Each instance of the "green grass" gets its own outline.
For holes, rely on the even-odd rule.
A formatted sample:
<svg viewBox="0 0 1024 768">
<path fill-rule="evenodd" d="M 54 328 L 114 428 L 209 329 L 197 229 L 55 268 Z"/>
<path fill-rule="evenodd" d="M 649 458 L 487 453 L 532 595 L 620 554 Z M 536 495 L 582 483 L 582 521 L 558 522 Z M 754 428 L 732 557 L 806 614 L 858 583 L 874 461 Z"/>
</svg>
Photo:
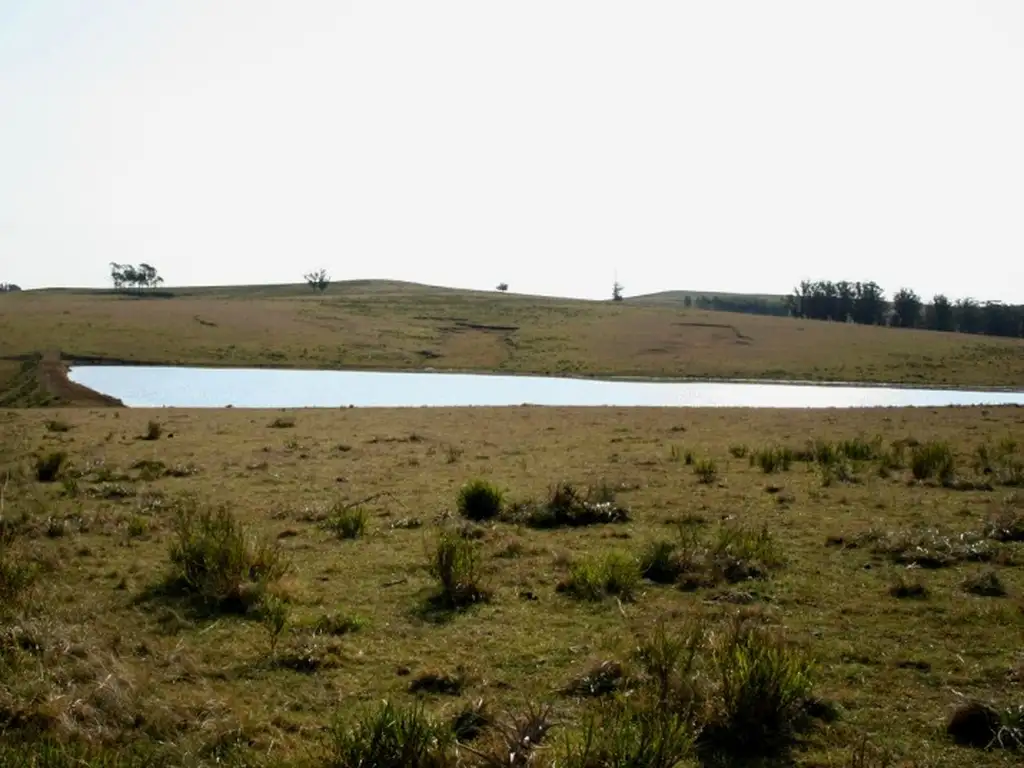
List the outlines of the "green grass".
<svg viewBox="0 0 1024 768">
<path fill-rule="evenodd" d="M 463 517 L 477 522 L 494 519 L 499 516 L 502 510 L 503 494 L 500 489 L 484 480 L 475 478 L 460 488 L 457 502 L 458 510 Z"/>
</svg>

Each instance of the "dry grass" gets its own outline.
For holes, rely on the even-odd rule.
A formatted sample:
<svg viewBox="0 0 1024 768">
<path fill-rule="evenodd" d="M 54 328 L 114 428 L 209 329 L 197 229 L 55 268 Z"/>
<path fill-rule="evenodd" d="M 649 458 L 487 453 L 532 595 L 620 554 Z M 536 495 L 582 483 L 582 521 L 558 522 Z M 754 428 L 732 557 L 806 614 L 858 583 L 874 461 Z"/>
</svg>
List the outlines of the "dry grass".
<svg viewBox="0 0 1024 768">
<path fill-rule="evenodd" d="M 1018 385 L 1024 376 L 1023 341 L 662 307 L 639 303 L 590 302 L 442 289 L 406 284 L 373 281 L 334 284 L 323 298 L 300 288 L 180 290 L 174 298 L 142 298 L 94 292 L 22 293 L 0 299 L 0 357 L 60 349 L 67 357 L 227 366 L 262 365 L 317 368 L 442 369 L 561 374 L 720 377 L 903 382 L 932 385 Z"/>
<path fill-rule="evenodd" d="M 1018 408 L 791 412 L 725 410 L 512 408 L 307 411 L 287 430 L 266 429 L 275 413 L 242 411 L 0 410 L 0 477 L 10 471 L 2 515 L 17 557 L 37 565 L 32 590 L 47 598 L 12 607 L 2 618 L 0 716 L 7 740 L 35 728 L 60 739 L 164 744 L 173 765 L 224 757 L 288 762 L 316 757 L 332 722 L 347 727 L 386 698 L 406 709 L 419 700 L 437 722 L 450 722 L 483 698 L 498 712 L 522 710 L 522 702 L 551 703 L 556 730 L 537 754 L 541 764 L 593 714 L 593 696 L 565 696 L 566 685 L 608 659 L 629 659 L 652 624 L 683 627 L 704 616 L 713 648 L 739 606 L 772 632 L 783 632 L 814 664 L 814 694 L 836 704 L 841 717 L 796 739 L 792 759 L 797 766 L 846 765 L 865 739 L 901 764 L 923 766 L 1011 766 L 1020 754 L 963 748 L 943 733 L 946 721 L 965 696 L 1006 708 L 1021 704 L 1018 678 L 1024 618 L 1024 543 L 1018 540 L 1019 497 L 992 479 L 993 490 L 957 490 L 935 482 L 914 482 L 910 467 L 880 475 L 877 459 L 856 463 L 861 483 L 824 486 L 813 463 L 796 459 L 788 471 L 767 475 L 729 447 L 775 444 L 801 451 L 809 440 L 945 441 L 956 453 L 958 475 L 971 480 L 977 447 L 1013 437 L 1024 444 L 1024 411 Z M 249 535 L 275 541 L 294 568 L 272 587 L 272 605 L 288 607 L 279 620 L 191 611 L 186 604 L 140 598 L 167 574 L 180 499 L 195 495 L 212 509 L 227 504 Z M 556 592 L 576 562 L 645 555 L 654 541 L 678 541 L 680 526 L 699 532 L 703 564 L 724 530 L 769 531 L 778 556 L 769 572 L 681 587 L 675 577 L 633 583 L 629 595 L 579 602 Z M 613 488 L 630 515 L 626 522 L 536 529 L 500 517 L 468 525 L 457 512 L 459 490 L 473 477 L 486 477 L 513 499 L 547 500 L 558 483 Z M 471 541 L 490 599 L 440 614 L 425 610 L 438 590 L 429 566 L 440 531 Z M 37 483 L 31 457 L 64 450 L 79 492 L 72 498 L 63 483 Z M 718 483 L 704 484 L 667 450 L 683 426 L 687 445 L 718 464 Z M 359 501 L 368 518 L 364 535 L 344 542 L 323 526 L 333 509 Z M 916 547 L 934 548 L 944 567 L 907 571 Z M 137 440 L 154 416 L 175 439 Z M 979 575 L 1005 589 L 1006 596 L 968 591 Z M 902 588 L 924 580 L 927 599 L 896 599 Z M 735 664 L 707 668 L 732 686 Z M 984 564 L 971 559 L 976 536 L 987 542 Z M 477 751 L 504 736 L 485 727 Z M 157 462 L 194 473 L 145 472 Z M 458 463 L 447 462 L 446 445 L 465 449 Z M 46 424 L 58 416 L 70 429 L 52 432 Z M 451 677 L 458 686 L 426 683 Z M 121 485 L 125 493 L 92 492 Z"/>
</svg>

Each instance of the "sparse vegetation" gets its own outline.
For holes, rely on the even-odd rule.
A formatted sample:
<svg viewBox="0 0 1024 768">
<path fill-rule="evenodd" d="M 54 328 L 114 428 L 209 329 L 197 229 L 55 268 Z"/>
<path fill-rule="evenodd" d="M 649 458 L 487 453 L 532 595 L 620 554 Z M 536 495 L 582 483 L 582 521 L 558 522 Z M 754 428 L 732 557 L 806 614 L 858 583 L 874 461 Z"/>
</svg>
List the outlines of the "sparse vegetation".
<svg viewBox="0 0 1024 768">
<path fill-rule="evenodd" d="M 482 585 L 482 572 L 479 551 L 474 543 L 452 532 L 444 532 L 438 537 L 430 563 L 430 572 L 439 584 L 439 590 L 434 599 L 442 606 L 453 610 L 488 600 L 489 593 Z"/>
<path fill-rule="evenodd" d="M 700 483 L 710 485 L 717 481 L 718 474 L 717 463 L 711 459 L 700 459 L 694 466 L 693 470 Z"/>
<path fill-rule="evenodd" d="M 913 477 L 920 481 L 936 478 L 943 482 L 948 482 L 954 477 L 956 469 L 954 452 L 948 443 L 940 441 L 934 441 L 915 446 L 912 450 L 910 464 Z"/>
<path fill-rule="evenodd" d="M 327 518 L 323 524 L 325 529 L 331 532 L 340 539 L 354 539 L 363 536 L 366 532 L 368 520 L 368 513 L 360 505 L 352 506 L 337 502 L 332 507 Z"/>
<path fill-rule="evenodd" d="M 751 464 L 760 467 L 765 474 L 783 471 L 789 471 L 791 464 L 795 457 L 793 451 L 786 447 L 777 445 L 763 448 L 751 454 Z"/>
<path fill-rule="evenodd" d="M 630 518 L 628 510 L 615 502 L 614 496 L 607 486 L 592 487 L 583 493 L 570 483 L 562 482 L 553 487 L 545 503 L 524 502 L 511 506 L 506 516 L 509 522 L 520 523 L 536 529 L 585 526 L 628 522 Z"/>
<path fill-rule="evenodd" d="M 60 476 L 61 472 L 64 467 L 68 457 L 66 452 L 62 451 L 56 451 L 35 458 L 35 475 L 37 480 L 42 483 L 54 483 Z"/>
<path fill-rule="evenodd" d="M 598 601 L 607 596 L 616 596 L 624 600 L 632 600 L 640 580 L 640 571 L 635 559 L 622 552 L 613 552 L 601 558 L 585 558 L 571 564 L 569 577 L 558 585 L 558 591 L 580 600 Z"/>
<path fill-rule="evenodd" d="M 287 429 L 294 428 L 296 423 L 295 419 L 287 417 L 279 417 L 270 422 L 269 427 L 275 429 Z"/>
<path fill-rule="evenodd" d="M 150 441 L 158 441 L 163 434 L 163 428 L 161 424 L 154 420 L 150 420 L 142 437 L 143 440 Z"/>
</svg>

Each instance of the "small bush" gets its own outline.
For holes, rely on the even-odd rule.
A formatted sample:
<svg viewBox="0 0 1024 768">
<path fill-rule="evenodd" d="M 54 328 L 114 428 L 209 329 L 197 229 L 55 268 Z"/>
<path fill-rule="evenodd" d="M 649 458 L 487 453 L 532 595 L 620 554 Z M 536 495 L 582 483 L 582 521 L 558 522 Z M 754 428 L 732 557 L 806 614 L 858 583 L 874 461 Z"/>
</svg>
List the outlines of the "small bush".
<svg viewBox="0 0 1024 768">
<path fill-rule="evenodd" d="M 430 671 L 422 673 L 413 679 L 408 688 L 409 692 L 414 694 L 421 693 L 456 696 L 461 693 L 467 682 L 465 673 L 461 670 L 453 674 L 436 671 Z"/>
<path fill-rule="evenodd" d="M 59 477 L 68 457 L 66 452 L 62 451 L 56 451 L 43 456 L 37 456 L 35 459 L 35 476 L 38 481 L 44 483 L 51 483 L 56 481 Z"/>
<path fill-rule="evenodd" d="M 285 429 L 294 428 L 296 423 L 294 418 L 278 417 L 271 422 L 268 426 L 275 429 Z"/>
<path fill-rule="evenodd" d="M 474 543 L 455 533 L 445 532 L 438 539 L 430 563 L 430 571 L 439 584 L 440 590 L 436 598 L 445 607 L 454 609 L 485 601 L 488 597 L 488 592 L 481 586 L 482 577 L 479 552 Z"/>
<path fill-rule="evenodd" d="M 265 596 L 261 603 L 260 610 L 262 622 L 268 634 L 271 654 L 275 652 L 278 642 L 288 626 L 290 615 L 290 609 L 286 602 L 278 597 L 270 596 Z"/>
<path fill-rule="evenodd" d="M 55 433 L 65 433 L 69 431 L 70 427 L 66 422 L 59 420 L 48 420 L 45 424 L 47 431 Z"/>
<path fill-rule="evenodd" d="M 977 701 L 969 701 L 956 708 L 947 725 L 946 731 L 958 744 L 982 749 L 1002 748 L 1007 749 L 1024 749 L 1024 706 L 1010 707 L 1001 711 L 987 704 Z"/>
<path fill-rule="evenodd" d="M 862 436 L 840 442 L 838 446 L 839 451 L 848 459 L 852 461 L 870 461 L 879 458 L 882 454 L 882 441 L 880 437 L 869 440 Z"/>
<path fill-rule="evenodd" d="M 533 528 L 546 529 L 561 527 L 575 527 L 629 522 L 630 518 L 628 510 L 614 502 L 614 494 L 610 488 L 604 485 L 591 489 L 582 494 L 575 486 L 563 482 L 553 487 L 545 504 L 524 503 L 515 505 L 508 511 L 507 518 L 509 522 L 524 524 Z"/>
<path fill-rule="evenodd" d="M 488 728 L 493 724 L 495 720 L 484 699 L 478 699 L 472 702 L 468 703 L 457 712 L 452 719 L 451 726 L 452 733 L 457 741 L 463 743 L 474 741 Z"/>
<path fill-rule="evenodd" d="M 492 519 L 498 517 L 502 511 L 503 493 L 495 486 L 482 479 L 477 479 L 469 482 L 460 489 L 458 497 L 458 510 L 460 514 L 468 519 L 478 522 Z"/>
<path fill-rule="evenodd" d="M 265 587 L 278 580 L 289 570 L 280 552 L 274 545 L 252 539 L 230 511 L 224 508 L 213 510 L 189 503 L 179 510 L 174 523 L 174 540 L 170 549 L 171 570 L 167 579 L 167 586 L 192 597 L 211 608 L 235 612 L 247 610 L 259 601 Z"/>
<path fill-rule="evenodd" d="M 400 709 L 385 701 L 379 708 L 359 720 L 349 729 L 338 720 L 331 730 L 329 755 L 326 761 L 327 768 L 353 768 L 359 766 L 373 766 L 377 768 L 448 768 L 455 765 L 453 738 L 450 730 L 433 722 L 419 704 L 409 709 Z"/>
<path fill-rule="evenodd" d="M 558 585 L 558 591 L 580 600 L 599 601 L 609 595 L 614 595 L 626 600 L 632 600 L 640 578 L 640 572 L 637 562 L 626 554 L 614 552 L 601 559 L 587 558 L 572 564 L 568 578 Z"/>
<path fill-rule="evenodd" d="M 995 570 L 985 570 L 987 571 L 967 577 L 963 583 L 964 590 L 972 594 L 989 597 L 1002 597 L 1007 595 L 1007 591 Z"/>
<path fill-rule="evenodd" d="M 763 628 L 739 620 L 719 638 L 712 651 L 717 689 L 715 713 L 703 736 L 714 749 L 737 755 L 756 755 L 770 753 L 784 745 L 797 730 L 812 687 L 812 664 L 776 635 Z"/>
<path fill-rule="evenodd" d="M 703 484 L 712 484 L 717 480 L 718 472 L 716 463 L 711 459 L 703 459 L 694 464 L 694 474 L 698 477 L 698 481 Z"/>
<path fill-rule="evenodd" d="M 955 474 L 955 456 L 951 447 L 946 442 L 927 442 L 914 447 L 912 451 L 910 464 L 913 476 L 917 480 L 927 480 L 935 477 L 944 482 L 951 481 Z"/>
<path fill-rule="evenodd" d="M 163 435 L 163 428 L 161 424 L 154 420 L 150 420 L 147 425 L 146 432 L 143 434 L 142 439 L 148 441 L 156 441 Z"/>
<path fill-rule="evenodd" d="M 342 539 L 353 539 L 361 537 L 366 531 L 368 520 L 368 513 L 360 507 L 349 507 L 337 503 L 333 508 L 323 525 L 325 529 Z"/>
<path fill-rule="evenodd" d="M 626 672 L 624 667 L 621 663 L 611 660 L 606 660 L 595 665 L 584 674 L 571 681 L 563 690 L 566 695 L 578 697 L 597 697 L 606 696 L 619 691 L 626 678 Z"/>
<path fill-rule="evenodd" d="M 670 633 L 664 623 L 659 621 L 652 633 L 639 643 L 635 655 L 643 669 L 647 685 L 655 695 L 658 706 L 691 717 L 701 705 L 703 694 L 698 689 L 698 667 L 700 654 L 705 648 L 707 635 L 704 623 L 692 622 L 678 632 Z"/>
<path fill-rule="evenodd" d="M 846 458 L 839 458 L 829 463 L 820 465 L 821 482 L 823 487 L 829 487 L 837 483 L 852 484 L 858 484 L 860 480 L 855 473 L 852 465 Z"/>
</svg>

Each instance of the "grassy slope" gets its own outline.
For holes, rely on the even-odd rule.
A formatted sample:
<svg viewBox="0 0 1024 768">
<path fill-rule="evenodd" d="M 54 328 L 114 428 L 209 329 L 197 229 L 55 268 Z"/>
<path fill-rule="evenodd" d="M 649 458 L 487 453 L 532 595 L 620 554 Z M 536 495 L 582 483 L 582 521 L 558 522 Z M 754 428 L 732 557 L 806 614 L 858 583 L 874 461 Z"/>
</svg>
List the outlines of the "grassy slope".
<svg viewBox="0 0 1024 768">
<path fill-rule="evenodd" d="M 931 593 L 927 600 L 897 600 L 887 592 L 898 570 L 863 549 L 826 548 L 826 537 L 932 525 L 953 534 L 980 529 L 1010 490 L 962 492 L 910 481 L 906 470 L 884 480 L 873 463 L 858 468 L 859 483 L 824 486 L 819 474 L 798 463 L 791 471 L 769 476 L 730 455 L 731 446 L 776 440 L 799 447 L 809 438 L 839 439 L 860 434 L 952 440 L 965 477 L 978 444 L 1024 437 L 1024 411 L 1015 408 L 820 412 L 513 408 L 509 409 L 297 412 L 293 429 L 270 428 L 280 412 L 0 411 L 0 465 L 23 466 L 34 451 L 67 450 L 75 467 L 124 472 L 141 459 L 195 467 L 194 477 L 97 483 L 81 479 L 74 499 L 19 472 L 6 490 L 6 518 L 23 521 L 22 551 L 46 567 L 39 590 L 47 596 L 19 620 L 46 658 L 46 675 L 30 654 L 23 671 L 7 673 L 0 687 L 2 707 L 33 700 L 51 729 L 139 739 L 133 718 L 168 731 L 183 750 L 214 741 L 249 740 L 254 753 L 292 759 L 314 746 L 333 714 L 350 715 L 386 696 L 409 702 L 408 682 L 423 671 L 469 669 L 472 681 L 459 696 L 427 696 L 428 709 L 445 714 L 477 696 L 511 707 L 524 699 L 551 700 L 570 723 L 584 705 L 554 691 L 601 660 L 624 658 L 638 634 L 662 617 L 675 627 L 698 609 L 721 613 L 744 600 L 769 623 L 783 628 L 819 660 L 817 692 L 844 708 L 839 722 L 814 734 L 797 755 L 797 766 L 845 765 L 862 737 L 892 752 L 902 766 L 1014 765 L 1019 756 L 954 747 L 940 729 L 960 693 L 1005 702 L 1020 698 L 1024 620 L 1024 545 L 1008 545 L 996 570 L 1010 597 L 979 597 L 963 592 L 961 582 L 984 567 L 972 562 L 918 574 Z M 287 584 L 296 630 L 282 642 L 281 654 L 311 653 L 330 662 L 311 674 L 266 667 L 268 636 L 258 623 L 235 618 L 199 619 L 175 604 L 136 602 L 166 569 L 172 502 L 185 493 L 230 505 L 253 529 L 280 540 L 297 568 Z M 424 553 L 463 481 L 482 474 L 520 497 L 541 497 L 556 480 L 616 485 L 635 518 L 629 524 L 542 532 L 500 524 L 481 529 L 486 578 L 496 598 L 446 623 L 433 623 L 417 614 L 430 588 Z M 685 519 L 769 527 L 788 563 L 771 579 L 689 592 L 647 583 L 635 603 L 577 603 L 554 591 L 570 560 L 588 553 L 639 552 L 649 540 L 673 535 L 673 523 Z M 334 500 L 351 501 L 387 493 L 369 504 L 369 533 L 363 540 L 337 541 L 314 523 Z M 335 610 L 369 620 L 361 632 L 313 642 L 302 625 Z M 688 449 L 718 462 L 720 480 L 704 486 L 678 458 Z M 153 417 L 164 423 L 165 436 L 155 443 L 137 440 Z M 46 421 L 55 417 L 67 422 L 68 432 L 48 431 Z M 422 529 L 394 528 L 396 521 L 416 517 Z M 533 591 L 537 601 L 521 600 L 519 590 Z M 519 557 L 499 557 L 515 544 Z"/>
<path fill-rule="evenodd" d="M 68 357 L 100 357 L 140 362 L 243 366 L 248 365 L 336 368 L 491 370 L 518 373 L 765 378 L 868 381 L 957 386 L 1018 386 L 1024 378 L 1024 343 L 1020 341 L 691 310 L 629 302 L 618 304 L 464 291 L 381 281 L 334 284 L 325 297 L 311 295 L 299 286 L 189 289 L 178 297 L 146 299 L 83 291 L 28 292 L 0 297 L 0 357 L 58 348 Z"/>
</svg>

